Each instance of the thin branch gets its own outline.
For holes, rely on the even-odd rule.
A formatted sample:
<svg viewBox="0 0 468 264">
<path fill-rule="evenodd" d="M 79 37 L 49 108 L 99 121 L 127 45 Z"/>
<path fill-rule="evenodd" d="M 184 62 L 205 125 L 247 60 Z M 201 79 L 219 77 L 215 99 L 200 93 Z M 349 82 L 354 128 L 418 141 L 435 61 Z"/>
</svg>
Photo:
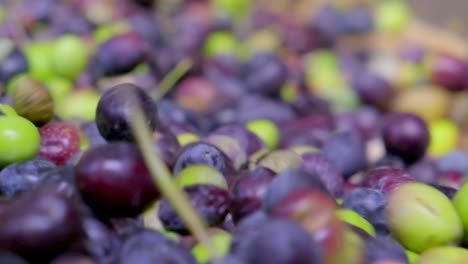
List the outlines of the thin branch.
<svg viewBox="0 0 468 264">
<path fill-rule="evenodd" d="M 185 193 L 179 189 L 173 180 L 170 172 L 155 150 L 154 145 L 151 139 L 151 133 L 144 119 L 141 108 L 138 106 L 132 110 L 132 129 L 138 144 L 141 150 L 146 163 L 155 183 L 163 195 L 174 207 L 179 215 L 183 220 L 192 234 L 197 238 L 199 242 L 203 243 L 209 251 L 215 260 L 221 256 L 214 246 L 206 230 L 206 224 L 193 206 Z"/>
<path fill-rule="evenodd" d="M 154 96 L 156 100 L 159 100 L 165 96 L 174 86 L 177 82 L 182 77 L 192 68 L 193 64 L 193 62 L 189 59 L 183 59 L 165 76 L 159 84 L 158 89 L 156 89 L 156 92 Z"/>
</svg>

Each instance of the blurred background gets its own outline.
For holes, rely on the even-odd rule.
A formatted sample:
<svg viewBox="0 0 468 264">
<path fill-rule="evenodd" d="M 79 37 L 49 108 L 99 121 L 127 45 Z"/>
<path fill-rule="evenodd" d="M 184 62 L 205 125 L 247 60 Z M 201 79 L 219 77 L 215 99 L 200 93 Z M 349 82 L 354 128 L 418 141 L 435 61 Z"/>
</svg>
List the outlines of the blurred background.
<svg viewBox="0 0 468 264">
<path fill-rule="evenodd" d="M 468 10 L 468 1 L 460 0 L 439 1 L 437 0 L 408 0 L 412 8 L 419 18 L 423 19 L 431 23 L 440 27 L 444 27 L 454 32 L 462 34 L 466 37 L 468 34 L 468 16 L 466 16 L 466 10 Z"/>
</svg>

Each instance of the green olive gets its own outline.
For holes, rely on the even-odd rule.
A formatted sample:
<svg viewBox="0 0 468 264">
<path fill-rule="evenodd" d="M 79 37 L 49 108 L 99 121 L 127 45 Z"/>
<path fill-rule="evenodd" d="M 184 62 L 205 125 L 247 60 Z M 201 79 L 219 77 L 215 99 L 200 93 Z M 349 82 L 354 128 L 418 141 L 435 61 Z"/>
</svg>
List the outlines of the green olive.
<svg viewBox="0 0 468 264">
<path fill-rule="evenodd" d="M 56 106 L 59 102 L 69 94 L 72 92 L 73 88 L 73 83 L 69 80 L 63 77 L 56 76 L 44 82 Z"/>
<path fill-rule="evenodd" d="M 241 19 L 246 17 L 249 13 L 252 7 L 252 2 L 249 0 L 213 0 L 212 2 L 217 13 L 218 13 L 223 16 L 235 19 Z"/>
<path fill-rule="evenodd" d="M 0 104 L 0 116 L 7 115 L 17 115 L 16 110 L 15 112 L 14 108 L 9 105 L 4 104 Z"/>
<path fill-rule="evenodd" d="M 468 250 L 464 248 L 452 246 L 446 246 L 442 247 L 438 247 L 430 249 L 424 252 L 418 259 L 416 264 L 462 264 L 468 263 Z"/>
<path fill-rule="evenodd" d="M 409 264 L 416 264 L 417 260 L 418 260 L 419 256 L 417 253 L 407 250 L 405 250 L 406 255 L 409 261 Z"/>
<path fill-rule="evenodd" d="M 63 98 L 58 104 L 56 108 L 56 115 L 63 119 L 79 119 L 89 121 L 94 121 L 97 107 L 101 95 L 97 91 L 90 89 L 86 89 L 72 92 Z"/>
<path fill-rule="evenodd" d="M 52 56 L 52 62 L 55 72 L 59 75 L 67 78 L 73 80 L 83 71 L 85 67 L 88 62 L 88 52 L 86 46 L 80 37 L 72 35 L 65 35 L 57 39 L 54 48 Z"/>
<path fill-rule="evenodd" d="M 223 175 L 217 170 L 213 168 L 206 165 L 193 165 L 184 169 L 176 176 L 176 180 L 177 184 L 181 187 L 186 187 L 201 184 L 207 184 L 216 186 L 227 190 L 228 186 L 226 181 Z"/>
<path fill-rule="evenodd" d="M 178 135 L 177 134 L 177 139 L 180 145 L 183 146 L 188 145 L 188 144 L 196 142 L 200 140 L 200 137 L 197 135 L 193 133 L 187 132 L 183 133 L 182 133 Z"/>
<path fill-rule="evenodd" d="M 388 225 L 390 230 L 396 239 L 407 249 L 419 253 L 434 247 L 450 245 L 458 243 L 461 241 L 463 234 L 463 228 L 461 220 L 449 198 L 438 190 L 431 186 L 421 183 L 407 183 L 390 193 L 388 203 L 386 208 Z"/>
<path fill-rule="evenodd" d="M 454 205 L 458 213 L 462 220 L 465 233 L 464 234 L 464 241 L 467 245 L 468 243 L 468 191 L 468 183 L 465 183 L 458 191 L 454 197 L 453 200 Z"/>
<path fill-rule="evenodd" d="M 33 42 L 27 45 L 24 50 L 29 64 L 29 71 L 32 77 L 42 81 L 46 80 L 54 76 L 54 69 L 52 59 L 54 51 L 54 47 L 53 42 L 47 41 L 43 41 L 39 42 Z"/>
<path fill-rule="evenodd" d="M 357 213 L 355 211 L 347 209 L 340 209 L 336 211 L 338 215 L 341 220 L 347 223 L 357 227 L 367 232 L 369 235 L 374 236 L 376 235 L 376 232 L 373 226 L 365 219 Z"/>
<path fill-rule="evenodd" d="M 279 143 L 280 137 L 280 133 L 278 128 L 276 124 L 269 120 L 261 119 L 251 121 L 246 124 L 246 128 L 258 136 L 267 146 L 271 150 L 276 149 Z"/>
<path fill-rule="evenodd" d="M 223 31 L 217 31 L 219 32 L 214 32 L 209 35 L 206 40 L 203 47 L 203 52 L 206 57 L 213 57 L 218 55 L 227 54 L 234 55 L 237 53 L 237 49 L 239 45 L 235 37 L 231 33 Z"/>
<path fill-rule="evenodd" d="M 4 116 L 0 116 L 0 168 L 16 162 L 26 161 L 33 158 L 38 153 L 40 146 L 40 135 L 37 127 L 30 121 L 22 117 L 14 115 L 6 115 Z"/>
<path fill-rule="evenodd" d="M 232 237 L 230 233 L 224 231 L 220 231 L 210 237 L 210 241 L 211 240 L 218 253 L 222 255 L 226 255 L 229 251 L 231 243 Z M 192 250 L 192 254 L 194 255 L 198 262 L 202 264 L 206 263 L 212 259 L 210 252 L 204 244 L 198 243 Z"/>
<path fill-rule="evenodd" d="M 381 1 L 377 9 L 376 17 L 376 21 L 377 27 L 380 31 L 390 33 L 398 33 L 402 31 L 406 26 L 409 22 L 411 18 L 411 12 L 406 1 L 402 0 L 391 0 L 387 1 Z"/>
<path fill-rule="evenodd" d="M 440 157 L 445 155 L 449 153 L 458 147 L 460 139 L 460 134 L 459 129 L 455 123 L 449 120 L 445 119 L 429 122 L 430 143 L 428 151 L 431 155 L 435 157 Z"/>
</svg>

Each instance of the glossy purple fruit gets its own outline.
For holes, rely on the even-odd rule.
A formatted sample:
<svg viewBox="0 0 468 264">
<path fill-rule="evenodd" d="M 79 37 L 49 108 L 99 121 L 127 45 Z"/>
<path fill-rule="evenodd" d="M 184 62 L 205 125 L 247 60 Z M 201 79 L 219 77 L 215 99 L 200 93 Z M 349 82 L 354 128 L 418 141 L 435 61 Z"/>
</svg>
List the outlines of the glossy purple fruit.
<svg viewBox="0 0 468 264">
<path fill-rule="evenodd" d="M 188 57 L 198 61 L 200 55 L 200 51 L 204 43 L 204 42 L 211 30 L 210 26 L 206 22 L 206 16 L 196 12 L 190 12 L 188 8 L 182 10 L 175 15 L 172 21 L 174 27 L 172 37 L 169 41 L 169 45 L 173 47 L 185 57 Z M 201 63 L 195 63 L 193 68 L 198 68 L 197 71 L 200 70 Z"/>
<path fill-rule="evenodd" d="M 0 227 L 0 249 L 9 250 L 31 261 L 45 262 L 58 255 L 72 245 L 78 238 L 81 231 L 81 217 L 77 206 L 72 199 L 58 190 L 58 186 L 48 185 L 26 193 L 10 203 L 2 219 Z"/>
<path fill-rule="evenodd" d="M 204 72 L 209 78 L 216 79 L 223 77 L 234 77 L 238 76 L 241 68 L 241 64 L 237 58 L 231 55 L 227 54 L 222 54 L 217 56 L 211 57 L 206 59 L 203 64 L 203 68 Z"/>
<path fill-rule="evenodd" d="M 271 120 L 275 122 L 279 122 L 288 120 L 293 119 L 296 115 L 291 106 L 288 104 L 259 95 L 250 94 L 243 97 L 239 100 L 239 104 L 237 106 L 237 114 L 236 121 L 240 123 L 244 123 L 252 120 L 263 119 L 267 119 Z"/>
<path fill-rule="evenodd" d="M 389 167 L 379 167 L 370 170 L 366 172 L 364 181 L 362 186 L 376 189 L 388 193 L 402 185 L 411 182 L 415 182 L 416 180 L 403 170 L 401 169 Z"/>
<path fill-rule="evenodd" d="M 20 11 L 21 17 L 26 26 L 30 26 L 37 25 L 36 23 L 49 23 L 55 11 L 57 4 L 52 0 L 41 0 L 39 1 L 30 1 L 26 2 L 27 4 L 20 6 Z"/>
<path fill-rule="evenodd" d="M 349 34 L 364 34 L 369 32 L 373 29 L 374 25 L 373 17 L 371 11 L 367 8 L 360 7 L 362 8 L 351 8 L 345 11 L 341 14 L 339 23 L 340 23 L 343 32 Z"/>
<path fill-rule="evenodd" d="M 223 99 L 223 103 L 220 109 L 223 109 L 227 107 L 232 107 L 236 105 L 241 98 L 247 95 L 247 89 L 246 85 L 242 80 L 237 77 L 231 77 L 220 76 L 216 77 L 212 77 L 208 78 L 213 82 L 223 95 L 223 98 L 218 98 Z"/>
<path fill-rule="evenodd" d="M 29 264 L 29 262 L 15 254 L 12 254 L 14 253 L 8 251 L 0 250 L 0 263 L 19 264 Z"/>
<path fill-rule="evenodd" d="M 175 127 L 176 129 L 180 126 L 182 126 L 181 130 L 185 132 L 195 132 L 196 130 L 195 115 L 184 108 L 177 104 L 173 100 L 167 99 L 161 99 L 158 103 L 158 107 L 159 117 L 162 123 L 167 127 L 171 128 Z M 178 134 L 177 131 L 172 131 L 176 134 Z"/>
<path fill-rule="evenodd" d="M 322 40 L 324 45 L 331 45 L 339 38 L 343 31 L 341 23 L 337 23 L 340 19 L 340 15 L 339 10 L 332 5 L 328 4 L 320 7 L 315 15 L 311 20 L 311 25 L 316 31 Z"/>
<path fill-rule="evenodd" d="M 210 144 L 202 142 L 196 142 L 188 145 L 182 148 L 179 153 L 174 166 L 174 174 L 178 174 L 182 170 L 187 167 L 194 164 L 202 164 L 207 165 L 214 168 L 218 170 L 226 177 L 232 176 L 235 170 L 230 160 L 221 150 L 214 146 Z"/>
<path fill-rule="evenodd" d="M 270 184 L 264 195 L 262 204 L 266 212 L 271 212 L 277 205 L 277 204 L 289 194 L 295 191 L 302 190 L 319 190 L 328 193 L 326 187 L 319 176 L 315 173 L 307 170 L 303 168 L 298 168 L 296 169 L 288 170 L 276 176 Z"/>
<path fill-rule="evenodd" d="M 229 99 L 214 82 L 202 77 L 187 77 L 186 79 L 182 80 L 174 92 L 174 97 L 177 104 L 194 113 L 199 114 L 207 114 L 220 109 L 224 105 L 228 103 Z"/>
<path fill-rule="evenodd" d="M 164 38 L 161 26 L 157 23 L 154 18 L 150 13 L 144 12 L 138 12 L 129 16 L 128 20 L 133 31 L 137 33 L 147 42 L 153 45 L 160 45 L 164 40 Z M 151 0 L 152 3 L 156 1 Z"/>
<path fill-rule="evenodd" d="M 107 143 L 106 139 L 104 139 L 100 133 L 96 122 L 94 121 L 90 121 L 92 122 L 87 122 L 82 124 L 80 127 L 81 131 L 85 134 L 88 140 L 91 147 L 105 144 Z"/>
<path fill-rule="evenodd" d="M 134 32 L 128 32 L 114 37 L 100 45 L 96 53 L 94 60 L 96 76 L 111 76 L 129 72 L 145 60 L 146 52 L 145 44 L 140 35 Z"/>
<path fill-rule="evenodd" d="M 367 188 L 356 188 L 344 197 L 343 202 L 341 206 L 345 209 L 350 209 L 356 212 L 374 226 L 374 227 L 378 235 L 386 235 L 390 233 L 387 226 L 387 219 L 385 211 L 385 207 L 387 203 L 388 199 L 387 195 L 383 192 L 379 190 L 375 189 Z"/>
<path fill-rule="evenodd" d="M 364 106 L 358 110 L 353 112 L 349 112 L 337 113 L 336 118 L 336 125 L 338 129 L 343 130 L 353 130 L 359 133 L 366 141 L 374 138 L 380 134 L 381 124 L 381 119 L 382 117 L 378 110 L 372 107 L 368 106 Z"/>
<path fill-rule="evenodd" d="M 301 145 L 308 145 L 317 147 L 321 147 L 328 138 L 330 134 L 335 127 L 334 119 L 329 114 L 314 114 L 305 117 L 294 119 L 290 119 L 280 123 L 279 126 L 281 134 L 281 146 L 285 148 Z"/>
<path fill-rule="evenodd" d="M 0 219 L 3 219 L 3 217 L 6 211 L 9 204 L 10 200 L 4 199 L 0 199 Z"/>
<path fill-rule="evenodd" d="M 406 167 L 407 167 L 405 163 L 402 159 L 401 157 L 394 155 L 389 154 L 385 155 L 374 163 L 370 168 L 387 167 L 389 167 L 401 169 L 406 169 Z"/>
<path fill-rule="evenodd" d="M 29 65 L 23 53 L 19 49 L 15 49 L 5 58 L 4 58 L 0 64 L 0 82 L 5 85 L 15 76 L 21 73 L 28 71 Z"/>
<path fill-rule="evenodd" d="M 454 56 L 447 54 L 440 54 L 435 56 L 432 62 L 432 69 L 431 76 L 433 82 L 446 88 L 452 91 L 460 91 L 466 89 L 467 85 L 467 80 L 468 64 L 464 61 Z"/>
<path fill-rule="evenodd" d="M 451 187 L 456 189 L 460 189 L 462 186 L 467 180 L 467 179 L 464 173 L 460 171 L 443 171 L 439 173 L 438 183 L 442 185 Z"/>
<path fill-rule="evenodd" d="M 83 221 L 84 240 L 81 243 L 86 253 L 99 263 L 113 263 L 117 261 L 121 245 L 121 242 L 118 236 L 110 229 L 98 220 L 92 218 L 88 218 Z"/>
<path fill-rule="evenodd" d="M 257 53 L 252 56 L 243 69 L 243 78 L 247 85 L 248 90 L 253 93 L 257 93 L 268 96 L 277 95 L 280 89 L 285 82 L 288 74 L 286 65 L 277 57 L 275 55 L 267 53 Z"/>
<path fill-rule="evenodd" d="M 45 185 L 54 184 L 60 186 L 60 191 L 70 196 L 74 196 L 79 199 L 79 192 L 76 187 L 75 180 L 75 167 L 71 165 L 65 165 L 63 166 L 58 166 L 49 170 L 41 175 L 42 176 L 37 184 L 38 186 Z"/>
<path fill-rule="evenodd" d="M 96 112 L 96 123 L 100 133 L 107 141 L 117 141 L 122 140 L 129 141 L 134 139 L 131 127 L 132 112 L 135 105 L 140 105 L 150 129 L 154 131 L 159 125 L 159 120 L 157 107 L 149 95 L 148 95 L 139 87 L 133 84 L 127 83 L 122 83 L 111 88 L 106 92 L 103 95 L 99 101 Z"/>
<path fill-rule="evenodd" d="M 340 174 L 337 168 L 324 158 L 322 154 L 317 152 L 318 153 L 306 153 L 302 155 L 303 161 L 304 159 L 303 167 L 307 170 L 317 174 L 323 182 L 329 192 L 336 197 L 340 197 L 343 193 L 344 187 L 344 183 L 343 178 Z"/>
<path fill-rule="evenodd" d="M 162 234 L 151 230 L 146 229 L 124 238 L 122 247 L 120 251 L 118 263 L 125 264 L 131 264 L 136 263 L 147 264 L 156 263 L 193 264 L 197 263 L 195 259 L 187 249 L 170 240 Z"/>
<path fill-rule="evenodd" d="M 405 252 L 405 248 L 399 244 L 396 240 L 389 236 L 385 237 L 381 237 L 371 238 L 367 240 L 365 244 L 367 256 L 368 263 L 376 263 L 379 261 L 383 261 L 380 263 L 385 263 L 385 261 L 401 261 L 401 263 L 408 263 L 408 259 Z"/>
<path fill-rule="evenodd" d="M 422 160 L 412 165 L 408 168 L 408 172 L 410 176 L 416 179 L 417 181 L 429 184 L 437 182 L 440 173 L 437 167 L 435 162 L 432 160 L 426 159 L 428 160 Z"/>
<path fill-rule="evenodd" d="M 6 198 L 10 198 L 24 192 L 29 191 L 38 185 L 40 181 L 43 177 L 46 172 L 54 168 L 55 164 L 49 160 L 39 157 L 29 161 L 14 163 L 0 170 L 0 195 Z"/>
<path fill-rule="evenodd" d="M 231 211 L 234 221 L 238 222 L 245 217 L 260 209 L 261 209 L 263 197 L 270 184 L 276 175 L 274 172 L 269 169 L 261 167 L 257 167 L 254 170 L 242 172 L 237 178 L 231 189 L 231 194 L 232 202 Z"/>
<path fill-rule="evenodd" d="M 96 25 L 91 22 L 87 17 L 80 12 L 76 12 L 76 10 L 73 6 L 67 5 L 59 5 L 57 10 L 54 13 L 51 19 L 51 22 L 57 34 L 61 35 L 66 34 L 82 35 L 91 34 L 94 29 L 95 31 Z"/>
<path fill-rule="evenodd" d="M 154 184 L 141 154 L 137 146 L 131 143 L 125 143 L 113 143 L 92 148 L 84 153 L 76 167 L 76 183 L 80 191 L 82 196 L 89 206 L 95 210 L 99 215 L 115 217 L 126 217 L 138 215 L 159 196 L 159 192 Z"/>
<path fill-rule="evenodd" d="M 394 113 L 385 118 L 383 126 L 383 138 L 386 150 L 390 154 L 400 156 L 406 163 L 410 164 L 416 162 L 424 156 L 429 143 L 429 134 L 427 126 L 424 120 L 415 115 L 407 113 Z"/>
<path fill-rule="evenodd" d="M 258 227 L 257 232 L 253 232 L 244 236 L 242 241 L 235 254 L 240 257 L 245 264 L 268 264 L 272 263 L 281 264 L 299 263 L 316 264 L 322 263 L 322 257 L 320 253 L 319 246 L 305 229 L 295 222 L 287 220 L 271 220 Z"/>
<path fill-rule="evenodd" d="M 331 111 L 329 102 L 325 99 L 317 96 L 311 96 L 307 95 L 307 96 L 300 94 L 297 99 L 293 103 L 293 108 L 299 117 L 304 117 L 311 116 L 315 114 L 324 114 L 322 115 L 330 114 Z"/>
<path fill-rule="evenodd" d="M 394 89 L 388 81 L 374 73 L 366 71 L 363 71 L 357 75 L 353 83 L 353 87 L 359 96 L 362 102 L 382 110 L 384 110 L 388 108 L 395 93 Z"/>
<path fill-rule="evenodd" d="M 322 148 L 322 153 L 326 160 L 328 160 L 338 171 L 343 177 L 348 178 L 363 169 L 366 165 L 367 161 L 365 143 L 360 135 L 352 131 L 344 131 L 342 132 L 338 132 L 330 137 L 325 143 Z"/>
<path fill-rule="evenodd" d="M 228 191 L 213 185 L 200 184 L 198 185 L 189 186 L 184 188 L 185 193 L 187 194 L 192 204 L 205 221 L 208 226 L 215 226 L 221 224 L 226 216 L 231 205 L 231 200 Z M 178 232 L 185 234 L 189 231 L 184 221 L 179 216 L 167 199 L 162 199 L 159 208 L 158 215 L 165 229 Z"/>
<path fill-rule="evenodd" d="M 458 149 L 436 160 L 437 166 L 440 171 L 456 171 L 464 173 L 468 172 L 468 153 L 460 149 Z"/>
<path fill-rule="evenodd" d="M 315 35 L 313 29 L 308 25 L 299 23 L 294 21 L 292 19 L 288 20 L 284 23 L 280 25 L 283 38 L 283 42 L 286 47 L 291 50 L 300 54 L 308 52 L 319 46 L 320 43 L 316 33 Z"/>
</svg>

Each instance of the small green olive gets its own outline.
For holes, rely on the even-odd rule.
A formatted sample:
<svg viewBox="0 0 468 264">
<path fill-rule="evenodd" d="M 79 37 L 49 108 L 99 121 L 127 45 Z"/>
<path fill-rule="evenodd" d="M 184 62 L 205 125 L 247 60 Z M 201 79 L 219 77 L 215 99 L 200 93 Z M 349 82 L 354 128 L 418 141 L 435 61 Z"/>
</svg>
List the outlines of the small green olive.
<svg viewBox="0 0 468 264">
<path fill-rule="evenodd" d="M 7 115 L 17 115 L 17 114 L 13 107 L 10 106 L 5 104 L 0 104 L 0 116 Z"/>
<path fill-rule="evenodd" d="M 54 48 L 52 56 L 52 63 L 55 72 L 59 75 L 67 78 L 73 80 L 83 71 L 85 67 L 88 62 L 88 53 L 87 48 L 83 41 L 80 37 L 72 35 L 65 35 L 57 39 Z"/>
<path fill-rule="evenodd" d="M 200 140 L 200 137 L 197 135 L 193 133 L 187 132 L 183 133 L 182 133 L 178 135 L 177 134 L 177 139 L 180 145 L 183 146 L 188 145 L 188 144 L 196 142 Z"/>
<path fill-rule="evenodd" d="M 54 69 L 52 61 L 54 47 L 53 42 L 47 41 L 42 41 L 40 42 L 33 42 L 27 45 L 24 50 L 29 64 L 29 72 L 31 76 L 39 80 L 43 81 L 54 76 Z"/>
<path fill-rule="evenodd" d="M 237 53 L 238 43 L 234 36 L 231 33 L 223 31 L 217 31 L 219 32 L 214 32 L 209 35 L 206 40 L 203 47 L 203 52 L 206 57 L 213 57 L 219 55 L 227 54 L 234 55 Z"/>
<path fill-rule="evenodd" d="M 232 237 L 230 233 L 224 231 L 220 231 L 210 237 L 211 240 L 214 246 L 221 255 L 226 255 L 229 251 L 231 243 Z M 204 244 L 198 243 L 192 250 L 192 254 L 194 255 L 198 262 L 202 264 L 206 263 L 212 259 L 210 252 Z"/>
<path fill-rule="evenodd" d="M 64 97 L 58 104 L 56 108 L 56 115 L 63 119 L 79 119 L 89 121 L 93 121 L 95 118 L 97 106 L 101 95 L 97 91 L 90 89 L 74 91 Z"/>
<path fill-rule="evenodd" d="M 438 247 L 430 249 L 424 252 L 418 259 L 416 264 L 462 264 L 468 263 L 468 250 L 464 248 L 452 246 L 446 246 L 442 247 Z"/>
<path fill-rule="evenodd" d="M 376 232 L 373 226 L 365 219 L 359 215 L 359 214 L 352 210 L 346 209 L 340 209 L 336 211 L 338 215 L 341 220 L 347 223 L 357 227 L 367 232 L 369 235 L 374 236 L 376 235 Z"/>
<path fill-rule="evenodd" d="M 464 240 L 465 244 L 468 244 L 468 183 L 465 183 L 458 191 L 454 197 L 453 200 L 454 205 L 458 213 L 462 220 L 464 229 Z"/>
<path fill-rule="evenodd" d="M 228 189 L 227 183 L 223 175 L 217 170 L 213 168 L 206 165 L 192 165 L 182 170 L 175 178 L 177 183 L 181 188 L 201 184 L 207 184 L 216 186 L 226 190 Z"/>
<path fill-rule="evenodd" d="M 263 119 L 257 119 L 259 120 L 254 120 L 249 122 L 246 124 L 246 128 L 255 134 L 267 145 L 270 150 L 272 150 L 276 149 L 279 143 L 280 137 L 280 133 L 278 128 L 276 124 L 273 122 L 269 120 Z"/>
<path fill-rule="evenodd" d="M 416 264 L 419 257 L 420 256 L 416 253 L 408 250 L 405 250 L 406 255 L 409 261 L 409 264 Z"/>
<path fill-rule="evenodd" d="M 40 144 L 40 135 L 37 127 L 28 120 L 20 116 L 12 115 L 6 115 L 4 116 L 0 116 L 0 168 L 8 165 L 12 163 L 24 161 L 31 159 L 36 155 L 39 150 Z"/>
</svg>

